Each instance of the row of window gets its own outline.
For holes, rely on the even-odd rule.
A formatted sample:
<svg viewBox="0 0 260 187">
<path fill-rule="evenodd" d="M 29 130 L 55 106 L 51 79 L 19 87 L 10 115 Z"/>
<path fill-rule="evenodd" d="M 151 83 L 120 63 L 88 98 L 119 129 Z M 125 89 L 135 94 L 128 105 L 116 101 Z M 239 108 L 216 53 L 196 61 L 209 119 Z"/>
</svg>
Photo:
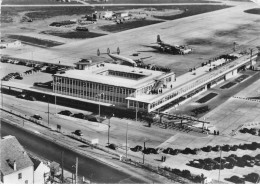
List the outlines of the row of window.
<svg viewBox="0 0 260 187">
<path fill-rule="evenodd" d="M 66 84 L 68 88 L 69 87 L 83 87 L 89 89 L 94 89 L 102 91 L 108 91 L 123 94 L 130 94 L 136 91 L 133 89 L 124 88 L 120 87 L 113 86 L 102 84 L 90 82 L 78 80 L 64 78 L 60 78 L 55 80 L 57 81 L 55 82 L 59 82 L 60 84 L 56 84 L 54 83 L 56 86 L 58 90 L 60 88 L 58 88 L 62 83 L 64 87 Z"/>
<path fill-rule="evenodd" d="M 136 107 L 140 109 L 147 109 L 148 104 L 146 103 L 140 102 L 129 100 L 129 107 L 136 108 Z"/>
<path fill-rule="evenodd" d="M 108 101 L 120 103 L 127 103 L 127 100 L 125 98 L 114 96 L 103 94 L 100 95 L 100 98 L 98 97 L 98 93 L 92 92 L 82 91 L 84 90 L 71 89 L 62 87 L 62 90 L 58 91 L 57 93 L 61 92 L 62 94 L 78 96 L 79 97 L 86 98 L 94 100 L 98 100 L 99 98 L 102 101 Z"/>
</svg>

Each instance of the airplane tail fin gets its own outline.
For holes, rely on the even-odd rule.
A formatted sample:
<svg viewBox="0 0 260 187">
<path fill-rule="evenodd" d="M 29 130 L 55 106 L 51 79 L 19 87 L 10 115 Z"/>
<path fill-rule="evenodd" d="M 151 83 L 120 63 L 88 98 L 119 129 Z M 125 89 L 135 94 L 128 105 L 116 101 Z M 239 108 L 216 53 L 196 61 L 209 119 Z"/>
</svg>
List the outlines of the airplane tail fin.
<svg viewBox="0 0 260 187">
<path fill-rule="evenodd" d="M 107 54 L 110 54 L 110 50 L 111 49 L 107 48 Z"/>
<path fill-rule="evenodd" d="M 120 53 L 120 48 L 118 47 L 116 52 L 112 52 L 112 54 L 116 54 L 115 53 L 119 55 Z M 110 54 L 111 52 L 109 48 L 107 48 L 107 54 Z"/>
<path fill-rule="evenodd" d="M 160 35 L 157 35 L 157 43 L 161 43 L 162 42 L 160 38 Z"/>
</svg>

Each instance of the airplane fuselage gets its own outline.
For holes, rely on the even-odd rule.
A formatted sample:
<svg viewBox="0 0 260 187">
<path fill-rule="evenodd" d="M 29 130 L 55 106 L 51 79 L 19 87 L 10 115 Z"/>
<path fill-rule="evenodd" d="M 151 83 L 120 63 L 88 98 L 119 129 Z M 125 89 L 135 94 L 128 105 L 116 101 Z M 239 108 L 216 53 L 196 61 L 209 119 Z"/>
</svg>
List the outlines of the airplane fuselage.
<svg viewBox="0 0 260 187">
<path fill-rule="evenodd" d="M 126 65 L 133 66 L 137 66 L 136 62 L 135 61 L 131 59 L 120 55 L 114 54 L 108 54 L 113 60 L 121 62 L 125 64 Z"/>
</svg>

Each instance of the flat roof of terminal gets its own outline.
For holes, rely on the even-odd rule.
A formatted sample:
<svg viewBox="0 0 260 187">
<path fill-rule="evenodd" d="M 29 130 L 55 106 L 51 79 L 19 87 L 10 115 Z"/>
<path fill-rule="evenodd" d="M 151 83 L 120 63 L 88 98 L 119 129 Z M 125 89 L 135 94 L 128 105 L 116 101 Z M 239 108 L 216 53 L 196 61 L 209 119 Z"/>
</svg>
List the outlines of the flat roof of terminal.
<svg viewBox="0 0 260 187">
<path fill-rule="evenodd" d="M 78 70 L 69 70 L 64 74 L 56 74 L 56 76 L 62 77 L 66 77 L 93 82 L 121 87 L 131 88 L 136 89 L 146 85 L 158 78 L 166 74 L 166 73 L 160 71 L 156 71 L 145 69 L 116 64 L 102 63 L 105 65 L 103 66 L 98 65 L 100 66 L 98 68 L 96 65 L 94 69 Z M 138 79 L 132 79 L 125 77 L 114 76 L 106 75 L 99 74 L 105 71 L 115 71 L 142 75 L 144 76 Z"/>
</svg>

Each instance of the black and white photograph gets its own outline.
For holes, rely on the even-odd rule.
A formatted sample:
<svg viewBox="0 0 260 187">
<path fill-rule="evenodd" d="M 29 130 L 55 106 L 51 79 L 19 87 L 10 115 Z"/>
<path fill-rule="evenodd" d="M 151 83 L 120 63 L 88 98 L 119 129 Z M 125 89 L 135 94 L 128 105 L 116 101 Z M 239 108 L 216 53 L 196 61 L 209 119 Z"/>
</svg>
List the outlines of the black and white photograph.
<svg viewBox="0 0 260 187">
<path fill-rule="evenodd" d="M 1 86 L 0 101 L 1 105 L 0 144 L 0 184 L 70 184 L 111 185 L 118 184 L 145 185 L 149 184 L 164 185 L 200 184 L 215 185 L 232 185 L 239 184 L 252 185 L 260 183 L 260 0 L 0 0 L 1 23 L 0 30 L 0 70 Z"/>
</svg>

